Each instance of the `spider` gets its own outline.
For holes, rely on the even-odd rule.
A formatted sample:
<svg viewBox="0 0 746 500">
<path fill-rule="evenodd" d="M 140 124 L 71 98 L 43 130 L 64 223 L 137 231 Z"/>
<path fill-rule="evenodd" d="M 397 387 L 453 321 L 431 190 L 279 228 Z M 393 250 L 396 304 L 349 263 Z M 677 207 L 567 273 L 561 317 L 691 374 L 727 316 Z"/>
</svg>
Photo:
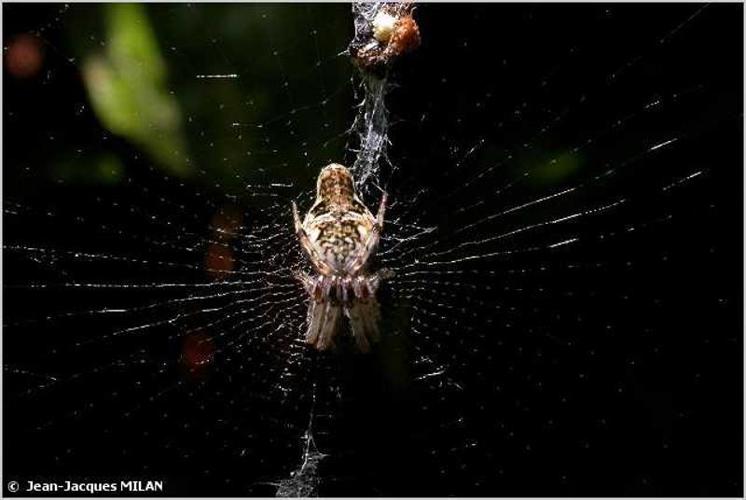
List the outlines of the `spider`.
<svg viewBox="0 0 746 500">
<path fill-rule="evenodd" d="M 359 198 L 355 190 L 352 174 L 345 166 L 332 163 L 322 169 L 318 177 L 316 199 L 301 223 L 295 202 L 292 207 L 296 234 L 316 273 L 313 277 L 303 272 L 297 275 L 310 297 L 306 342 L 323 351 L 334 345 L 334 338 L 340 330 L 340 320 L 343 313 L 349 320 L 352 334 L 360 351 L 369 352 L 371 342 L 379 339 L 378 324 L 380 313 L 376 292 L 385 273 L 368 273 L 366 268 L 369 258 L 375 252 L 383 225 L 386 197 L 384 192 L 375 218 Z"/>
</svg>

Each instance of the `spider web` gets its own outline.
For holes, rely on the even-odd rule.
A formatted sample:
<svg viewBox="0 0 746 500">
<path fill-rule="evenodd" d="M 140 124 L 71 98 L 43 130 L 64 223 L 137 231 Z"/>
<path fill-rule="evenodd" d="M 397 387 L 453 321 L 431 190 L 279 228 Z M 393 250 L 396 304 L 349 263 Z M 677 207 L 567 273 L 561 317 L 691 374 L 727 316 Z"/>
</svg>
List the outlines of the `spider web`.
<svg viewBox="0 0 746 500">
<path fill-rule="evenodd" d="M 362 78 L 343 52 L 354 34 L 349 5 L 8 6 L 5 10 L 6 61 L 22 33 L 31 33 L 44 64 L 36 75 L 20 77 L 5 71 L 4 324 L 5 478 L 165 479 L 167 494 L 206 495 L 655 495 L 737 495 L 740 488 L 737 436 L 740 428 L 740 270 L 742 93 L 739 19 L 733 6 L 470 6 L 420 5 L 415 12 L 425 43 L 381 80 Z M 375 206 L 382 190 L 389 194 L 386 226 L 374 265 L 396 273 L 381 288 L 383 339 L 371 356 L 360 355 L 344 340 L 334 353 L 312 352 L 303 342 L 307 299 L 292 273 L 307 266 L 292 230 L 291 201 L 307 210 L 319 168 L 332 161 L 352 165 L 367 205 Z M 133 106 L 108 111 L 96 96 L 122 65 L 122 22 L 151 27 L 164 68 L 156 98 L 135 87 Z"/>
</svg>

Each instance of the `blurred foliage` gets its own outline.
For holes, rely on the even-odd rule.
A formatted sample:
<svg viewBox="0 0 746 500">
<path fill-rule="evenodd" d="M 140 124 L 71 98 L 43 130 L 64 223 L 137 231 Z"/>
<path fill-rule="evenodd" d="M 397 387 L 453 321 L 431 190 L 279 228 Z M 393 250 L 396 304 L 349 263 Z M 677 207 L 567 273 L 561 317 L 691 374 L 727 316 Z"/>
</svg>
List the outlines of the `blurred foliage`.
<svg viewBox="0 0 746 500">
<path fill-rule="evenodd" d="M 559 183 L 566 180 L 578 171 L 582 164 L 582 158 L 579 154 L 570 152 L 561 152 L 548 161 L 540 163 L 532 169 L 530 179 L 537 184 L 552 184 Z"/>
<path fill-rule="evenodd" d="M 191 172 L 185 156 L 186 144 L 182 129 L 182 118 L 178 103 L 168 91 L 166 85 L 166 66 L 160 54 L 155 35 L 142 5 L 118 3 L 103 6 L 106 35 L 106 43 L 102 50 L 87 55 L 82 66 L 84 81 L 94 110 L 101 121 L 110 131 L 130 140 L 140 147 L 160 165 L 168 169 L 170 173 L 183 176 Z"/>
<path fill-rule="evenodd" d="M 89 184 L 99 184 L 114 185 L 118 183 L 123 179 L 124 173 L 124 167 L 118 157 L 112 154 L 105 153 L 96 155 L 86 161 L 81 161 L 80 157 L 69 158 L 62 160 L 54 165 L 54 171 L 57 178 L 62 180 L 66 183 Z"/>
<path fill-rule="evenodd" d="M 208 188 L 241 195 L 249 184 L 267 182 L 312 182 L 320 166 L 331 161 L 345 161 L 348 128 L 355 114 L 352 79 L 355 70 L 343 52 L 353 31 L 349 4 L 286 5 L 280 4 L 107 4 L 103 5 L 78 5 L 65 13 L 64 35 L 82 75 L 93 112 L 103 126 L 143 152 L 155 168 Z M 217 75 L 233 75 L 228 78 L 213 78 Z"/>
</svg>

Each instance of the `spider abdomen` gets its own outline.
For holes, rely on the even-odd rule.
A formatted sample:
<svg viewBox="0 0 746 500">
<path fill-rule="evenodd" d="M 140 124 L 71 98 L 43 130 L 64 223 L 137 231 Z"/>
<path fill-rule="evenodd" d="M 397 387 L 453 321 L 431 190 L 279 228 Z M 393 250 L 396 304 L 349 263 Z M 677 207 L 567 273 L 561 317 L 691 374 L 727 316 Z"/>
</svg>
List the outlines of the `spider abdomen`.
<svg viewBox="0 0 746 500">
<path fill-rule="evenodd" d="M 370 232 L 359 220 L 332 220 L 315 225 L 311 223 L 311 227 L 315 227 L 318 231 L 312 231 L 316 238 L 311 237 L 311 243 L 316 247 L 318 252 L 335 275 L 345 275 L 349 274 L 350 265 L 354 260 L 359 258 L 364 248 L 364 242 Z"/>
</svg>

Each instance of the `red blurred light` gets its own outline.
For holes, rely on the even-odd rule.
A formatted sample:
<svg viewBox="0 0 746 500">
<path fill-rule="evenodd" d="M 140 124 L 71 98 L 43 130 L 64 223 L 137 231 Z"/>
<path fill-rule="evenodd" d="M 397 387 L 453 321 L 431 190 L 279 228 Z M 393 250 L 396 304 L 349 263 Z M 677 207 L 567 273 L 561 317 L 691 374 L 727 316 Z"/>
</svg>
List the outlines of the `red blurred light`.
<svg viewBox="0 0 746 500">
<path fill-rule="evenodd" d="M 208 275 L 215 280 L 222 280 L 226 278 L 233 269 L 235 263 L 232 249 L 225 244 L 217 243 L 210 243 L 205 259 L 205 265 Z"/>
<path fill-rule="evenodd" d="M 211 364 L 214 360 L 215 348 L 212 340 L 208 335 L 198 332 L 187 335 L 183 340 L 181 356 L 182 363 L 191 371 L 195 371 L 205 368 Z"/>
<path fill-rule="evenodd" d="M 13 38 L 6 48 L 5 61 L 6 70 L 13 76 L 20 79 L 27 79 L 36 76 L 42 68 L 44 61 L 44 48 L 42 42 L 36 37 L 26 34 L 21 34 Z"/>
</svg>

